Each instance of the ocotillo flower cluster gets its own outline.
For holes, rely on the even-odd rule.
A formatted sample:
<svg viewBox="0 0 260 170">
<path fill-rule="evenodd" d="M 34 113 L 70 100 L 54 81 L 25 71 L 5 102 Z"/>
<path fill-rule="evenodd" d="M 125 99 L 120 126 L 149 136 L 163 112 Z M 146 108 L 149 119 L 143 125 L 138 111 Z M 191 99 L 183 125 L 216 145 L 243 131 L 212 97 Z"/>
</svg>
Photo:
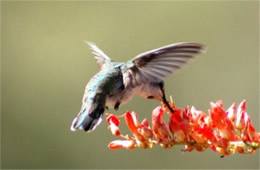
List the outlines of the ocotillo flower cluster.
<svg viewBox="0 0 260 170">
<path fill-rule="evenodd" d="M 122 148 L 131 149 L 139 147 L 144 149 L 148 148 L 152 148 L 157 144 L 164 148 L 170 148 L 176 145 L 183 145 L 186 147 L 181 151 L 189 152 L 195 150 L 201 152 L 208 148 L 209 148 L 223 156 L 234 154 L 235 152 L 242 153 L 255 153 L 260 146 L 260 133 L 256 131 L 246 110 L 246 101 L 242 101 L 237 108 L 235 104 L 232 104 L 225 112 L 222 101 L 218 101 L 215 103 L 211 103 L 211 108 L 206 115 L 205 112 L 198 110 L 193 106 L 182 109 L 176 109 L 174 103 L 171 104 L 175 113 L 170 113 L 170 111 L 163 107 L 159 106 L 154 109 L 152 113 L 151 126 L 146 118 L 140 123 L 135 112 L 127 112 L 121 116 L 117 116 L 112 114 L 107 114 L 107 121 L 109 125 L 109 128 L 113 135 L 121 138 L 121 139 L 112 141 L 107 145 L 111 149 L 117 149 Z M 125 122 L 132 134 L 133 135 L 125 135 L 121 134 L 119 127 L 121 117 L 125 119 Z M 168 122 L 164 121 L 163 117 L 166 111 L 169 113 Z"/>
</svg>

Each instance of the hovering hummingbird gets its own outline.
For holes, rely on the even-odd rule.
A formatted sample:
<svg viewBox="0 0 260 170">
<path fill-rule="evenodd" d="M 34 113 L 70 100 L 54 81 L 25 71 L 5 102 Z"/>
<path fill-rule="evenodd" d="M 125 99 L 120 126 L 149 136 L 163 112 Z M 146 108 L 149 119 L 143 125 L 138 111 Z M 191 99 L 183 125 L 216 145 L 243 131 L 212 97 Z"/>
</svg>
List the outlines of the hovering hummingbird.
<svg viewBox="0 0 260 170">
<path fill-rule="evenodd" d="M 172 44 L 146 52 L 140 54 L 126 62 L 115 62 L 109 57 L 93 43 L 86 41 L 95 57 L 100 68 L 100 70 L 96 75 L 91 78 L 86 87 L 82 102 L 82 106 L 77 116 L 73 121 L 71 126 L 71 130 L 81 129 L 88 132 L 92 131 L 101 123 L 104 112 L 106 108 L 113 108 L 117 110 L 119 106 L 128 102 L 133 96 L 135 94 L 147 99 L 152 99 L 160 101 L 168 107 L 173 112 L 166 99 L 163 78 L 178 70 L 196 55 L 198 55 L 203 49 L 203 45 L 195 43 L 184 42 Z"/>
</svg>

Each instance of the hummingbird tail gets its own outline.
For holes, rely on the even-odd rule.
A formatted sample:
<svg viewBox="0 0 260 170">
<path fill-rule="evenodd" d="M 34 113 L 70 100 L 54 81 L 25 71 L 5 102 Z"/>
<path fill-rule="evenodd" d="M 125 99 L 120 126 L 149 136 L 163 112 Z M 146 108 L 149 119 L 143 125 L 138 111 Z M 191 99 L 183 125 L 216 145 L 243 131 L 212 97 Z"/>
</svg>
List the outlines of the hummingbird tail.
<svg viewBox="0 0 260 170">
<path fill-rule="evenodd" d="M 89 132 L 93 131 L 102 121 L 103 116 L 103 112 L 101 113 L 96 113 L 94 117 L 91 117 L 91 115 L 87 115 L 81 114 L 79 115 L 75 118 L 74 119 L 71 126 L 71 131 L 74 131 L 78 129 L 85 130 L 83 131 Z"/>
</svg>

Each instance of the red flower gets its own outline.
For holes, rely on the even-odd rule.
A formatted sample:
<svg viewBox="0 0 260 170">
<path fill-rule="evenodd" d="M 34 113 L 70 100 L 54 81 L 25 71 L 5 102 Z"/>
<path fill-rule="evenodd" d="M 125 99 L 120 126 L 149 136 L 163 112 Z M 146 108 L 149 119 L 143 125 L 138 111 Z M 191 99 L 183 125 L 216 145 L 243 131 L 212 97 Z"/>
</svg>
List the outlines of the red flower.
<svg viewBox="0 0 260 170">
<path fill-rule="evenodd" d="M 184 120 L 181 115 L 182 111 L 183 110 L 178 109 L 176 110 L 175 110 L 174 114 L 171 114 L 170 117 L 169 124 L 169 128 L 174 137 L 177 142 L 184 142 L 187 136 L 191 130 L 191 128 L 189 124 L 188 125 L 188 121 L 184 121 Z"/>
<path fill-rule="evenodd" d="M 228 114 L 224 111 L 222 107 L 223 107 L 222 101 L 218 101 L 216 104 L 212 103 L 211 102 L 210 118 L 211 116 L 212 126 L 217 128 L 220 136 L 231 141 L 233 141 L 237 140 L 235 136 L 234 130 L 233 132 L 234 126 L 232 120 L 228 118 Z"/>
<path fill-rule="evenodd" d="M 152 148 L 155 144 L 159 144 L 162 148 L 169 148 L 175 145 L 185 145 L 185 149 L 181 151 L 189 152 L 195 150 L 201 152 L 209 148 L 223 156 L 234 154 L 236 151 L 243 154 L 248 153 L 253 154 L 260 146 L 260 133 L 256 131 L 246 110 L 246 102 L 242 101 L 237 110 L 235 104 L 232 104 L 225 112 L 222 101 L 218 101 L 215 103 L 211 103 L 211 108 L 208 116 L 205 112 L 198 110 L 193 106 L 191 108 L 177 109 L 172 103 L 174 113 L 170 113 L 167 109 L 159 106 L 154 109 L 152 113 L 152 128 L 150 127 L 147 119 L 145 119 L 140 123 L 139 123 L 136 112 L 127 112 L 121 116 L 115 116 L 111 114 L 106 118 L 110 129 L 113 135 L 122 137 L 125 140 L 116 140 L 109 143 L 108 147 L 111 149 L 125 148 L 130 149 L 137 147 L 146 148 Z M 124 116 L 126 124 L 134 136 L 124 135 L 120 134 L 119 125 L 120 121 L 117 119 Z M 167 125 L 163 119 L 165 110 L 169 112 L 169 120 Z"/>
<path fill-rule="evenodd" d="M 140 129 L 142 135 L 147 138 L 152 138 L 153 136 L 153 132 L 149 125 L 149 123 L 147 119 L 145 119 L 141 122 L 140 127 L 141 131 Z"/>
<path fill-rule="evenodd" d="M 120 122 L 116 116 L 110 114 L 107 118 L 107 121 L 109 125 L 109 127 L 108 127 L 111 131 L 113 135 L 118 136 L 120 135 L 120 131 L 118 127 L 120 123 Z"/>
<path fill-rule="evenodd" d="M 169 142 L 169 133 L 168 128 L 164 121 L 162 120 L 165 110 L 161 107 L 159 106 L 155 108 L 152 113 L 152 129 L 157 140 L 157 141 L 161 141 L 165 144 L 168 144 Z"/>
</svg>

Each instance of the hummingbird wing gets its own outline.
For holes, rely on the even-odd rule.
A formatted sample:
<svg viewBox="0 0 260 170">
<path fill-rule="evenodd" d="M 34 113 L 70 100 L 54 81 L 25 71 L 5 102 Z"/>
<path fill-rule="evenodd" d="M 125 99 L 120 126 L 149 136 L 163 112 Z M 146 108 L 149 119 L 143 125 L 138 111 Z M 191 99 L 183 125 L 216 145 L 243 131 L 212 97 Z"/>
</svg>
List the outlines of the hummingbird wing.
<svg viewBox="0 0 260 170">
<path fill-rule="evenodd" d="M 107 62 L 112 61 L 110 57 L 109 57 L 100 49 L 93 43 L 91 42 L 85 41 L 88 45 L 92 52 L 95 56 L 95 57 L 97 60 L 97 64 L 98 64 L 101 69 L 103 65 L 103 64 Z"/>
<path fill-rule="evenodd" d="M 149 81 L 156 81 L 161 80 L 165 77 L 174 72 L 178 71 L 179 69 L 196 55 L 198 55 L 204 49 L 203 45 L 195 43 L 181 42 L 183 43 L 178 43 L 172 44 L 156 49 L 146 52 L 140 54 L 131 60 L 127 62 L 127 68 L 124 74 L 124 84 L 127 85 L 135 86 L 141 83 Z"/>
</svg>

